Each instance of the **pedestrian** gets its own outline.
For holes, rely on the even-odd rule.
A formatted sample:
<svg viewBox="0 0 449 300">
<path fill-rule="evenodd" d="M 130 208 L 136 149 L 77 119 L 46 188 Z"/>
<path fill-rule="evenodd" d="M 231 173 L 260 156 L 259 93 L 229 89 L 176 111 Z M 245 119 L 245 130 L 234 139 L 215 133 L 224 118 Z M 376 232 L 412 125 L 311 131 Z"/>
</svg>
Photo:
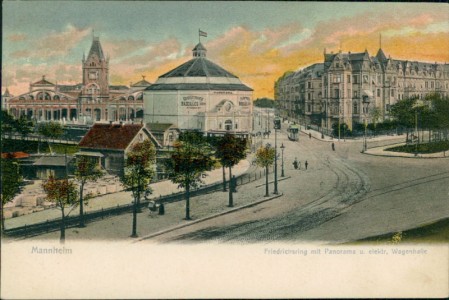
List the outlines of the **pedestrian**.
<svg viewBox="0 0 449 300">
<path fill-rule="evenodd" d="M 336 144 L 332 143 L 332 150 L 335 151 L 335 145 Z"/>
<path fill-rule="evenodd" d="M 160 215 L 164 215 L 165 213 L 165 208 L 163 203 L 162 202 L 159 206 L 159 209 L 158 214 Z"/>
<path fill-rule="evenodd" d="M 296 157 L 295 158 L 295 159 L 293 163 L 294 169 L 298 169 L 298 161 Z"/>
<path fill-rule="evenodd" d="M 311 139 L 311 133 L 309 131 L 309 139 Z"/>
<path fill-rule="evenodd" d="M 305 164 L 305 168 L 307 171 L 308 165 L 308 163 L 306 159 Z"/>
</svg>

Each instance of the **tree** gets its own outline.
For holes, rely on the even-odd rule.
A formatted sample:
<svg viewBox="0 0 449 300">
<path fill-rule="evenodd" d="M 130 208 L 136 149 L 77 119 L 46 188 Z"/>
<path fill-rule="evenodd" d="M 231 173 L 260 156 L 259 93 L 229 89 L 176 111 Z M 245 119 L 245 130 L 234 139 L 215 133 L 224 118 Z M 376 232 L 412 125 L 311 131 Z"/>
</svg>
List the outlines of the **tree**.
<svg viewBox="0 0 449 300">
<path fill-rule="evenodd" d="M 47 195 L 47 200 L 56 204 L 56 205 L 61 211 L 62 216 L 60 226 L 60 242 L 63 244 L 65 241 L 65 220 L 66 216 L 65 211 L 65 205 L 72 205 L 73 209 L 77 204 L 78 197 L 77 186 L 73 181 L 69 181 L 67 178 L 63 179 L 56 179 L 51 175 L 48 180 L 44 181 L 42 184 L 43 189 Z"/>
<path fill-rule="evenodd" d="M 188 131 L 181 134 L 178 140 L 174 145 L 174 150 L 165 165 L 169 179 L 174 183 L 179 184 L 179 187 L 184 188 L 186 192 L 186 220 L 191 220 L 190 215 L 190 189 L 198 187 L 201 182 L 201 175 L 206 171 L 211 170 L 214 165 L 214 161 L 211 148 L 204 137 L 195 132 Z"/>
<path fill-rule="evenodd" d="M 380 108 L 376 107 L 375 107 L 370 110 L 370 116 L 373 122 L 374 133 L 376 131 L 376 127 L 377 123 L 380 119 L 382 115 Z"/>
<path fill-rule="evenodd" d="M 154 146 L 150 140 L 145 140 L 134 145 L 128 153 L 125 162 L 125 169 L 123 175 L 121 176 L 121 180 L 125 187 L 129 188 L 132 192 L 134 200 L 133 203 L 133 215 L 132 232 L 131 237 L 137 237 L 137 212 L 140 205 L 140 200 L 141 196 L 151 181 L 154 175 L 154 165 L 156 161 L 156 151 Z"/>
<path fill-rule="evenodd" d="M 232 167 L 237 164 L 246 157 L 246 142 L 244 139 L 238 138 L 231 134 L 226 133 L 222 138 L 218 140 L 216 147 L 215 156 L 219 160 L 223 167 L 228 167 L 229 171 L 229 180 L 231 183 L 232 177 Z M 231 186 L 230 185 L 229 194 L 229 207 L 233 207 L 233 195 Z M 224 187 L 226 182 L 224 177 Z"/>
<path fill-rule="evenodd" d="M 443 97 L 438 94 L 430 94 L 427 98 L 431 103 L 434 119 L 434 127 L 440 131 L 444 131 L 445 139 L 448 140 L 449 118 L 449 97 Z"/>
<path fill-rule="evenodd" d="M 84 214 L 83 210 L 84 202 L 83 196 L 84 186 L 87 181 L 94 181 L 94 182 L 98 179 L 103 176 L 103 173 L 98 165 L 94 159 L 83 156 L 77 157 L 75 172 L 75 179 L 79 182 L 80 186 L 79 193 L 79 202 L 80 210 L 79 214 L 80 222 L 79 227 L 85 227 L 84 220 Z"/>
<path fill-rule="evenodd" d="M 272 99 L 266 98 L 259 98 L 255 100 L 254 99 L 253 105 L 257 107 L 266 108 L 275 108 L 276 104 L 276 101 Z"/>
<path fill-rule="evenodd" d="M 1 200 L 2 205 L 1 209 L 2 229 L 2 233 L 5 229 L 4 210 L 4 205 L 9 202 L 13 200 L 16 195 L 20 192 L 20 187 L 23 180 L 20 172 L 20 168 L 18 162 L 12 158 L 9 157 L 1 159 L 1 184 L 0 188 L 1 192 Z"/>
<path fill-rule="evenodd" d="M 407 130 L 407 135 L 406 139 L 408 140 L 409 130 L 414 127 L 415 119 L 415 110 L 412 108 L 417 98 L 406 98 L 398 101 L 393 105 L 391 107 L 390 115 L 396 119 L 399 125 L 404 126 Z"/>
<path fill-rule="evenodd" d="M 33 122 L 29 120 L 24 116 L 22 115 L 15 123 L 15 127 L 18 133 L 21 134 L 21 135 L 23 139 L 29 135 L 33 130 L 33 126 L 34 126 Z"/>
<path fill-rule="evenodd" d="M 15 127 L 15 122 L 14 117 L 5 110 L 2 110 L 1 115 L 1 126 L 2 134 L 7 134 L 7 132 L 10 136 L 12 132 Z"/>
<path fill-rule="evenodd" d="M 272 145 L 268 144 L 264 147 L 261 147 L 257 150 L 256 155 L 256 159 L 255 161 L 258 166 L 263 167 L 265 168 L 266 186 L 266 192 L 265 197 L 269 197 L 268 180 L 268 168 L 274 163 L 275 155 L 275 149 L 270 146 Z"/>
<path fill-rule="evenodd" d="M 38 129 L 38 132 L 46 138 L 51 153 L 53 153 L 50 142 L 50 139 L 54 139 L 59 138 L 63 135 L 64 131 L 64 129 L 62 125 L 58 123 L 54 122 L 50 122 L 46 123 L 41 123 Z"/>
</svg>

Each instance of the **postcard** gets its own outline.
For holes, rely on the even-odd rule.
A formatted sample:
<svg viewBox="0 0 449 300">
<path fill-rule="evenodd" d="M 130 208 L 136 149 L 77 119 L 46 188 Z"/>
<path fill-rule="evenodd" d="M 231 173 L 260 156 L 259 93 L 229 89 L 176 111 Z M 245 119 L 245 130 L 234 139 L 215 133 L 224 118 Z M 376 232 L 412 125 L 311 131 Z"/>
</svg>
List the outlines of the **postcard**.
<svg viewBox="0 0 449 300">
<path fill-rule="evenodd" d="M 1 156 L 2 192 L 1 297 L 6 299 L 199 298 L 338 298 L 447 297 L 449 293 L 448 260 L 449 216 L 449 8 L 444 3 L 213 1 L 4 1 L 2 25 L 2 131 Z"/>
</svg>

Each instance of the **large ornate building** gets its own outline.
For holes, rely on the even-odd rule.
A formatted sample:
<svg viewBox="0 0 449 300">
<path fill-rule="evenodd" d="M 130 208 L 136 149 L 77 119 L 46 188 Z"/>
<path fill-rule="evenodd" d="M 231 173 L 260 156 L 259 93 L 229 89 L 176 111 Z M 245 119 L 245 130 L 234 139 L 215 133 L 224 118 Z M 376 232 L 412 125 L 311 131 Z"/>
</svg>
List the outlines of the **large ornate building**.
<svg viewBox="0 0 449 300">
<path fill-rule="evenodd" d="M 324 53 L 324 63 L 315 64 L 296 72 L 286 73 L 275 82 L 275 99 L 279 101 L 281 115 L 304 124 L 311 124 L 330 129 L 334 123 L 345 123 L 352 129 L 353 123 L 371 123 L 374 110 L 381 121 L 389 119 L 390 107 L 401 99 L 414 96 L 423 99 L 430 93 L 438 93 L 446 97 L 449 93 L 449 64 L 430 63 L 402 60 L 396 60 L 386 56 L 380 47 L 375 57 L 371 57 L 367 51 L 360 53 Z"/>
<path fill-rule="evenodd" d="M 149 127 L 153 127 L 157 124 L 165 124 L 176 127 L 180 130 L 195 129 L 211 135 L 220 135 L 229 132 L 242 136 L 249 136 L 252 130 L 252 89 L 241 82 L 239 78 L 207 59 L 205 47 L 200 43 L 195 46 L 192 59 L 165 74 L 161 75 L 155 83 L 144 90 L 144 102 L 145 120 Z"/>
<path fill-rule="evenodd" d="M 105 57 L 99 38 L 94 36 L 87 58 L 83 55 L 82 64 L 82 83 L 74 85 L 60 85 L 51 82 L 43 76 L 41 80 L 30 84 L 29 92 L 16 96 L 11 96 L 7 89 L 2 97 L 2 109 L 6 109 L 17 118 L 23 115 L 38 121 L 58 120 L 67 123 L 87 123 L 113 121 L 129 121 L 143 118 L 143 90 L 151 85 L 144 77 L 137 83 L 126 86 L 109 85 L 109 57 Z"/>
</svg>

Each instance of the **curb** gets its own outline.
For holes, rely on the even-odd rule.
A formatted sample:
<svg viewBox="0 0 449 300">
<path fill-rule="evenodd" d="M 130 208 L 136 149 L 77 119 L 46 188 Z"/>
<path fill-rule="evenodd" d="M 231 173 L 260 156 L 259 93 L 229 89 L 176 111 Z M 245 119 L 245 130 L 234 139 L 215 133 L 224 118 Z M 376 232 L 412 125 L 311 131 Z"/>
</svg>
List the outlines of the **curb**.
<svg viewBox="0 0 449 300">
<path fill-rule="evenodd" d="M 195 220 L 191 222 L 183 224 L 154 233 L 145 236 L 133 241 L 132 243 L 136 243 L 145 240 L 161 235 L 167 233 L 192 225 L 205 221 L 224 215 L 238 211 L 242 209 L 248 208 L 277 198 L 283 196 L 283 193 L 279 193 L 281 194 L 276 195 L 242 206 L 226 211 L 209 216 L 205 217 L 201 219 Z"/>
<path fill-rule="evenodd" d="M 442 159 L 449 158 L 449 156 L 444 156 L 446 157 L 441 156 L 441 157 L 421 156 L 404 156 L 398 155 L 384 154 L 380 154 L 364 152 L 363 154 L 374 156 L 390 157 L 395 158 L 401 158 L 420 159 Z"/>
<path fill-rule="evenodd" d="M 281 181 L 286 180 L 291 178 L 291 176 L 285 176 L 287 177 L 278 178 L 278 182 Z M 261 184 L 254 186 L 257 188 L 263 186 L 264 186 L 267 184 L 265 183 Z M 274 183 L 274 179 L 273 181 L 269 181 L 269 184 Z"/>
</svg>

